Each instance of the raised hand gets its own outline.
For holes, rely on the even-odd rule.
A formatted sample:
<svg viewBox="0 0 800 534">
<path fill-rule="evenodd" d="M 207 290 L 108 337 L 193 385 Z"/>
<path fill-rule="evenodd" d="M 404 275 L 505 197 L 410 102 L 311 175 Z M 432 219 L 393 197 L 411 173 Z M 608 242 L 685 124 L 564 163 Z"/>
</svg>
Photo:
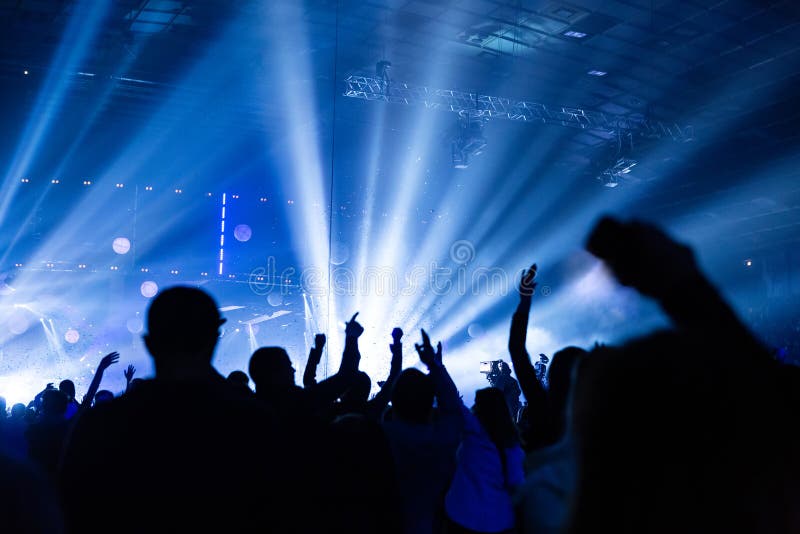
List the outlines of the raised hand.
<svg viewBox="0 0 800 534">
<path fill-rule="evenodd" d="M 363 326 L 359 324 L 356 320 L 356 318 L 359 313 L 360 312 L 356 312 L 352 317 L 350 321 L 346 323 L 345 331 L 346 337 L 351 338 L 358 338 L 364 331 Z"/>
<path fill-rule="evenodd" d="M 324 347 L 326 342 L 326 338 L 325 334 L 320 333 L 315 335 L 315 344 L 314 349 L 320 352 L 322 351 Z"/>
<path fill-rule="evenodd" d="M 535 262 L 523 275 L 520 282 L 519 289 L 520 299 L 522 300 L 526 299 L 530 300 L 534 293 L 537 285 L 535 279 L 538 268 Z"/>
<path fill-rule="evenodd" d="M 690 248 L 674 240 L 655 226 L 640 222 L 622 222 L 609 217 L 600 220 L 589 236 L 586 246 L 587 250 L 604 261 L 610 268 L 621 284 L 633 287 L 645 294 L 658 297 L 671 295 L 684 284 L 695 280 L 701 276 Z"/>
<path fill-rule="evenodd" d="M 118 362 L 119 358 L 119 353 L 115 351 L 108 354 L 102 358 L 98 366 L 98 371 L 103 371 L 113 364 Z"/>
<path fill-rule="evenodd" d="M 421 330 L 422 344 L 414 344 L 421 362 L 430 368 L 438 364 L 441 364 L 442 358 L 442 346 L 440 341 L 435 352 L 432 346 L 429 337 L 423 328 Z"/>
<path fill-rule="evenodd" d="M 135 367 L 131 364 L 129 364 L 126 369 L 123 373 L 126 380 L 129 384 L 132 380 L 135 373 Z"/>
<path fill-rule="evenodd" d="M 404 334 L 401 328 L 397 327 L 395 327 L 392 331 L 391 336 L 392 334 L 393 342 L 396 344 L 400 343 L 403 335 Z"/>
</svg>

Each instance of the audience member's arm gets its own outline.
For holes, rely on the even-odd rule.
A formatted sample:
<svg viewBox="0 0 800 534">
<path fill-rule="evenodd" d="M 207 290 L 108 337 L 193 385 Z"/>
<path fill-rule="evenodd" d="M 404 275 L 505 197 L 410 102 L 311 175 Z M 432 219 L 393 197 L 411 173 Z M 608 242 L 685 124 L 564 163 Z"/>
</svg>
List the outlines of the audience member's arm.
<svg viewBox="0 0 800 534">
<path fill-rule="evenodd" d="M 328 404 L 332 403 L 343 394 L 352 384 L 359 367 L 360 355 L 358 344 L 358 339 L 365 329 L 355 320 L 358 314 L 357 312 L 347 324 L 345 331 L 346 337 L 344 350 L 339 370 L 336 374 L 319 383 L 309 390 L 313 403 L 317 408 L 321 408 Z"/>
<path fill-rule="evenodd" d="M 313 387 L 317 384 L 316 377 L 317 368 L 321 360 L 323 350 L 326 340 L 325 334 L 316 334 L 315 339 L 315 345 L 310 350 L 303 377 L 303 384 L 305 388 L 309 388 Z"/>
<path fill-rule="evenodd" d="M 95 395 L 98 390 L 104 373 L 107 368 L 118 361 L 119 357 L 119 352 L 111 352 L 102 358 L 96 370 L 87 392 L 81 403 L 81 408 L 90 407 Z"/>
<path fill-rule="evenodd" d="M 389 375 L 386 381 L 383 385 L 380 390 L 368 404 L 368 416 L 375 418 L 379 418 L 390 401 L 394 387 L 394 385 L 402 370 L 402 340 L 403 331 L 399 328 L 394 328 L 392 332 L 393 342 L 390 346 L 390 350 L 392 355 Z"/>
<path fill-rule="evenodd" d="M 422 363 L 428 368 L 430 377 L 433 382 L 435 393 L 440 411 L 446 414 L 461 414 L 462 402 L 457 388 L 442 362 L 442 346 L 440 341 L 435 352 L 432 346 L 428 334 L 423 330 L 421 330 L 422 344 L 414 344 Z"/>
<path fill-rule="evenodd" d="M 523 276 L 519 286 L 520 301 L 512 319 L 508 347 L 516 377 L 529 406 L 529 412 L 544 413 L 546 406 L 546 393 L 542 384 L 539 380 L 526 348 L 527 333 L 532 297 L 536 285 L 535 278 L 538 267 L 534 263 Z"/>
<path fill-rule="evenodd" d="M 126 387 L 125 392 L 127 393 L 130 389 L 131 383 L 135 373 L 135 367 L 130 363 L 123 373 L 126 380 Z"/>
<path fill-rule="evenodd" d="M 677 326 L 683 329 L 717 336 L 721 339 L 743 349 L 742 343 L 752 348 L 760 348 L 759 343 L 739 320 L 733 311 L 699 269 L 691 249 L 675 241 L 654 226 L 638 222 L 623 223 L 611 218 L 604 218 L 595 226 L 587 242 L 587 250 L 604 261 L 622 284 L 633 287 L 642 293 L 655 298 Z"/>
</svg>

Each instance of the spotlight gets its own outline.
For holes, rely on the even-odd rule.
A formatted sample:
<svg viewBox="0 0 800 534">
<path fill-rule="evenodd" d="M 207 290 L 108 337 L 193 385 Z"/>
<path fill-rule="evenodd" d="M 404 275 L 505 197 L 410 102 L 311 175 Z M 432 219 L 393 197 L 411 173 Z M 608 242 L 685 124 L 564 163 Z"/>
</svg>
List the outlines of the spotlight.
<svg viewBox="0 0 800 534">
<path fill-rule="evenodd" d="M 152 186 L 145 186 L 145 190 L 147 191 L 151 191 L 153 190 Z"/>
<path fill-rule="evenodd" d="M 204 277 L 207 277 L 209 273 L 207 272 L 201 272 L 200 275 Z"/>
<path fill-rule="evenodd" d="M 69 328 L 71 329 L 67 330 L 64 336 L 65 339 L 68 343 L 73 344 L 77 343 L 80 337 L 79 333 L 75 329 Z"/>
<path fill-rule="evenodd" d="M 24 70 L 23 73 L 23 74 L 27 76 L 28 74 L 29 76 L 29 72 L 28 70 Z"/>
<path fill-rule="evenodd" d="M 21 263 L 15 263 L 15 267 L 19 268 L 23 266 L 23 264 Z"/>
<path fill-rule="evenodd" d="M 208 197 L 212 197 L 212 193 L 209 192 L 205 195 Z"/>
<path fill-rule="evenodd" d="M 147 298 L 151 298 L 157 294 L 158 290 L 158 285 L 153 281 L 146 281 L 141 284 L 140 288 L 140 292 L 143 296 Z"/>
<path fill-rule="evenodd" d="M 745 267 L 749 268 L 750 267 L 751 267 L 753 263 L 751 259 L 746 259 L 744 262 Z"/>
<path fill-rule="evenodd" d="M 79 269 L 86 269 L 87 265 L 85 264 L 78 264 L 77 267 Z"/>
<path fill-rule="evenodd" d="M 110 266 L 110 270 L 114 271 L 118 271 L 119 269 L 119 267 L 117 266 Z"/>
<path fill-rule="evenodd" d="M 294 204 L 294 200 L 287 200 L 287 204 L 292 205 Z"/>
<path fill-rule="evenodd" d="M 58 184 L 61 182 L 57 179 L 52 179 L 51 182 L 51 184 Z"/>
<path fill-rule="evenodd" d="M 234 279 L 235 277 L 235 275 L 234 274 L 230 274 L 227 276 L 231 279 Z"/>
<path fill-rule="evenodd" d="M 131 247 L 131 243 L 129 239 L 124 237 L 118 237 L 113 240 L 112 244 L 112 248 L 115 253 L 121 255 L 125 254 L 129 252 Z"/>
<path fill-rule="evenodd" d="M 176 189 L 173 191 L 177 194 L 181 194 L 183 193 L 182 189 Z"/>
<path fill-rule="evenodd" d="M 88 186 L 92 184 L 92 182 L 88 180 L 84 180 L 83 183 L 84 186 Z"/>
<path fill-rule="evenodd" d="M 252 231 L 251 227 L 245 224 L 239 224 L 234 229 L 234 236 L 237 241 L 243 242 L 247 242 L 252 236 Z"/>
<path fill-rule="evenodd" d="M 120 189 L 124 187 L 124 184 L 120 183 L 116 183 L 115 186 L 115 187 Z"/>
<path fill-rule="evenodd" d="M 238 194 L 234 194 L 230 196 L 232 197 L 231 198 L 235 199 L 239 199 L 239 195 Z"/>
<path fill-rule="evenodd" d="M 487 143 L 483 133 L 484 120 L 477 117 L 469 117 L 468 115 L 459 117 L 456 135 L 451 142 L 452 156 L 452 167 L 461 169 L 467 168 L 471 158 L 481 154 Z"/>
<path fill-rule="evenodd" d="M 262 197 L 258 200 L 263 203 L 266 202 L 267 202 L 268 199 L 266 197 Z"/>
<path fill-rule="evenodd" d="M 21 183 L 30 183 L 30 180 L 27 178 L 22 178 L 21 181 Z"/>
<path fill-rule="evenodd" d="M 149 269 L 145 267 L 142 267 L 140 270 L 140 272 L 144 272 L 145 273 L 149 272 Z"/>
<path fill-rule="evenodd" d="M 619 181 L 617 175 L 609 172 L 603 172 L 598 179 L 602 182 L 603 186 L 610 188 L 614 188 L 619 185 Z"/>
<path fill-rule="evenodd" d="M 172 269 L 171 271 L 170 269 L 170 274 L 177 275 L 179 274 L 179 271 L 176 269 Z"/>
</svg>

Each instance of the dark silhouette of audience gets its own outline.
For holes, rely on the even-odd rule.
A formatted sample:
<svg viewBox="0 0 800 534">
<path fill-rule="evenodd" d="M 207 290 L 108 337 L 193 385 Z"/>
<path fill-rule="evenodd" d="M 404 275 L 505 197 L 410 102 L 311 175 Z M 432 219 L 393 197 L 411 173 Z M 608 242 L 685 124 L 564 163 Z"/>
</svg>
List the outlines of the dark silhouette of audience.
<svg viewBox="0 0 800 534">
<path fill-rule="evenodd" d="M 782 364 L 747 329 L 698 268 L 691 251 L 649 224 L 601 219 L 585 245 L 621 282 L 658 302 L 672 327 L 616 346 L 567 347 L 533 363 L 525 345 L 536 286 L 537 264 L 523 273 L 507 344 L 516 380 L 507 365 L 503 384 L 477 391 L 473 408 L 466 408 L 444 364 L 441 342 L 434 347 L 424 329 L 415 350 L 425 371 L 403 367 L 402 330 L 392 329 L 390 374 L 371 399 L 372 378 L 359 369 L 361 326 L 355 313 L 346 324 L 341 364 L 332 377 L 316 382 L 327 336 L 317 333 L 299 387 L 290 355 L 280 346 L 259 347 L 250 357 L 247 373 L 237 370 L 224 377 L 214 368 L 213 359 L 223 319 L 212 296 L 197 288 L 178 286 L 163 290 L 150 303 L 144 340 L 155 367 L 155 378 L 136 378 L 132 364 L 125 369 L 126 391 L 118 396 L 100 387 L 103 373 L 121 357 L 115 351 L 102 358 L 82 402 L 76 401 L 73 381 L 50 384 L 27 406 L 15 403 L 9 416 L 0 401 L 0 512 L 3 532 L 195 531 L 200 532 L 417 533 L 750 532 L 800 532 L 800 466 L 796 414 L 800 393 L 800 369 Z M 517 416 L 519 389 L 528 403 Z"/>
</svg>

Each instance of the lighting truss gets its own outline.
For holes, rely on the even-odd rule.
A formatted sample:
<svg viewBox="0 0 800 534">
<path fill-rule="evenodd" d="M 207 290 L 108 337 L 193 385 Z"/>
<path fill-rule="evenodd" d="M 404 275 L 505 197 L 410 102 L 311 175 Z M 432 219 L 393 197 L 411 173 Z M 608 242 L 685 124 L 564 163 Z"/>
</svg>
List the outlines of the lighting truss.
<svg viewBox="0 0 800 534">
<path fill-rule="evenodd" d="M 378 78 L 351 75 L 345 79 L 346 89 L 344 96 L 372 101 L 377 101 L 449 111 L 473 117 L 531 122 L 582 129 L 603 131 L 616 135 L 623 132 L 629 132 L 645 137 L 659 139 L 666 138 L 684 142 L 693 140 L 693 127 L 628 116 L 612 116 L 597 111 L 561 106 L 549 106 L 539 103 L 447 89 L 440 89 L 397 82 L 388 83 Z"/>
</svg>

